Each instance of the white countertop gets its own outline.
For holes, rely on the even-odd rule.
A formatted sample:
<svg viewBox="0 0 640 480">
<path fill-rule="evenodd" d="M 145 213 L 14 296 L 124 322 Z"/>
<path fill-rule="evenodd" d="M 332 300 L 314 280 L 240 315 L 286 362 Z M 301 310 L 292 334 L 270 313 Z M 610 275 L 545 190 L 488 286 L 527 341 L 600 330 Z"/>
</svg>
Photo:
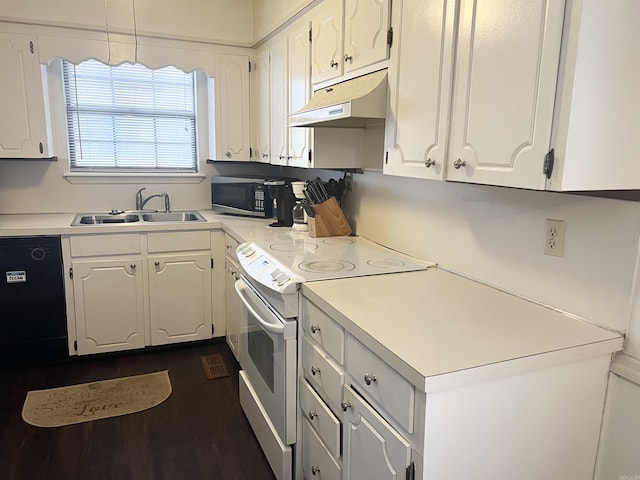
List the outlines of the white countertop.
<svg viewBox="0 0 640 480">
<path fill-rule="evenodd" d="M 302 293 L 420 390 L 426 392 L 451 388 L 471 382 L 482 381 L 622 350 L 623 339 L 621 335 L 598 327 L 556 311 L 437 268 L 424 271 L 306 283 L 302 288 Z"/>
</svg>

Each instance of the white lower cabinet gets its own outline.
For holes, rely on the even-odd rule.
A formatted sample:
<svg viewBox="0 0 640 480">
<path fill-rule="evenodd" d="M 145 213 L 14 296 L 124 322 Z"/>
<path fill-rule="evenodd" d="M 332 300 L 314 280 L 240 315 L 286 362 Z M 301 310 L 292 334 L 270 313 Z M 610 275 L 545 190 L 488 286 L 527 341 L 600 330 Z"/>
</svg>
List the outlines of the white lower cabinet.
<svg viewBox="0 0 640 480">
<path fill-rule="evenodd" d="M 209 253 L 195 254 L 153 256 L 148 259 L 151 345 L 159 345 L 211 338 L 212 311 L 211 306 L 211 257 Z"/>
<path fill-rule="evenodd" d="M 143 263 L 141 257 L 133 257 L 111 260 L 91 260 L 71 262 L 75 313 L 75 320 L 77 340 L 77 351 L 79 355 L 139 348 L 145 347 L 144 322 L 144 305 L 145 299 L 143 279 Z"/>
<path fill-rule="evenodd" d="M 73 354 L 73 340 L 77 341 L 75 350 L 79 355 L 122 350 L 211 338 L 213 321 L 212 293 L 213 263 L 210 231 L 203 231 L 81 235 L 62 238 L 65 265 L 70 265 L 66 282 L 70 349 Z"/>
<path fill-rule="evenodd" d="M 323 444 L 318 435 L 310 425 L 309 421 L 305 419 L 302 426 L 302 442 L 303 446 L 302 463 L 302 469 L 306 479 L 333 480 L 340 480 L 342 470 L 340 465 L 332 456 Z"/>
<path fill-rule="evenodd" d="M 410 478 L 406 473 L 411 471 L 411 462 L 412 446 L 348 385 L 344 385 L 343 398 L 345 412 L 343 416 L 343 460 L 344 478 L 351 480 L 369 480 L 374 478 L 380 480 L 392 480 Z"/>
</svg>

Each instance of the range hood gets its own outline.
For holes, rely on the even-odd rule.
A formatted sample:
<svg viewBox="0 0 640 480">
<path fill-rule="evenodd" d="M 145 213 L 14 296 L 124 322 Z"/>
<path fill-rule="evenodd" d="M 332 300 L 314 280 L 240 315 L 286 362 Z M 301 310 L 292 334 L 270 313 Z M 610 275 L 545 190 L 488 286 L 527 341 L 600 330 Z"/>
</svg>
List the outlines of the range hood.
<svg viewBox="0 0 640 480">
<path fill-rule="evenodd" d="M 374 122 L 379 123 L 385 118 L 387 98 L 387 70 L 385 69 L 355 78 L 315 91 L 309 103 L 299 111 L 289 115 L 288 120 L 289 127 L 341 127 L 360 128 Z"/>
</svg>

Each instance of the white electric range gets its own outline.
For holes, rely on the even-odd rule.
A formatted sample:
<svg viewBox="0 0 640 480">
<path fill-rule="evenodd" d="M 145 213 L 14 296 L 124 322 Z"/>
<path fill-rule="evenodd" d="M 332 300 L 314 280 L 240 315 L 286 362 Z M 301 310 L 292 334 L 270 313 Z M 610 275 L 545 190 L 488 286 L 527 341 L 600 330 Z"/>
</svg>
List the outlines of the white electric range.
<svg viewBox="0 0 640 480">
<path fill-rule="evenodd" d="M 297 323 L 299 304 L 299 288 L 302 283 L 341 278 L 396 273 L 427 269 L 429 265 L 360 237 L 339 237 L 311 238 L 307 234 L 293 233 L 289 239 L 270 242 L 241 244 L 236 251 L 243 273 L 234 286 L 243 304 L 243 309 L 240 324 L 239 360 L 242 369 L 240 373 L 240 402 L 247 417 L 277 478 L 281 480 L 292 480 L 294 471 L 294 458 L 293 451 L 297 435 L 296 387 L 297 383 Z"/>
</svg>

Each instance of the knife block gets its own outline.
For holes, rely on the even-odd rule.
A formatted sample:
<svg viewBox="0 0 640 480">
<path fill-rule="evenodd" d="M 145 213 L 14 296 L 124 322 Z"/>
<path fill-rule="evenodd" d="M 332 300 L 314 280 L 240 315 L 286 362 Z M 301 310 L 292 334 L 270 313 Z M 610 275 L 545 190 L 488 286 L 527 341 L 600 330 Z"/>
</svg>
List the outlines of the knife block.
<svg viewBox="0 0 640 480">
<path fill-rule="evenodd" d="M 336 199 L 332 196 L 323 203 L 311 206 L 315 213 L 315 217 L 308 218 L 309 233 L 310 237 L 348 236 L 353 232 Z"/>
</svg>

